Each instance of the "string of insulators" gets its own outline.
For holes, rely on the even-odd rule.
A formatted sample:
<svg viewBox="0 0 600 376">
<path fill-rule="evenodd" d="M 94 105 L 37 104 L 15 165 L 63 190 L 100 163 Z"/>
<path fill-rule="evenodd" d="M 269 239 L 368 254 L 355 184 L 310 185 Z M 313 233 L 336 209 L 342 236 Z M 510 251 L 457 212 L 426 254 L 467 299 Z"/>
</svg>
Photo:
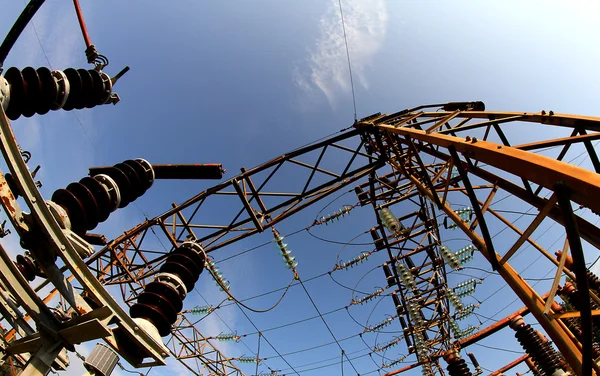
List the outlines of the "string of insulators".
<svg viewBox="0 0 600 376">
<path fill-rule="evenodd" d="M 462 221 L 468 224 L 471 222 L 471 216 L 473 212 L 472 208 L 468 206 L 454 211 L 460 218 Z M 457 224 L 453 222 L 449 223 L 449 217 L 445 217 L 443 222 L 444 228 L 454 230 L 458 228 Z"/>
<path fill-rule="evenodd" d="M 314 221 L 312 225 L 312 226 L 324 224 L 327 225 L 335 220 L 338 220 L 343 217 L 351 211 L 354 207 L 355 206 L 344 206 L 344 207 L 327 216 L 324 216 L 319 219 Z"/>
<path fill-rule="evenodd" d="M 458 258 L 455 253 L 452 252 L 447 246 L 443 245 L 441 246 L 440 247 L 440 252 L 442 256 L 445 261 L 452 269 L 456 270 L 460 269 L 461 264 Z"/>
<path fill-rule="evenodd" d="M 461 320 L 472 315 L 473 314 L 475 309 L 479 307 L 479 305 L 472 304 L 468 304 L 468 305 L 461 309 L 456 311 L 454 316 L 456 320 Z"/>
<path fill-rule="evenodd" d="M 564 371 L 562 367 L 563 362 L 559 354 L 554 349 L 551 344 L 540 335 L 540 333 L 535 330 L 528 324 L 526 324 L 521 316 L 517 316 L 510 322 L 510 326 L 515 332 L 515 336 L 521 345 L 532 358 L 538 369 L 548 376 L 555 374 L 556 371 L 560 370 Z"/>
<path fill-rule="evenodd" d="M 224 342 L 230 342 L 234 341 L 237 342 L 239 341 L 241 337 L 235 333 L 220 333 L 220 334 L 208 339 L 213 339 Z"/>
<path fill-rule="evenodd" d="M 377 331 L 387 326 L 393 322 L 393 321 L 399 316 L 396 315 L 389 317 L 383 321 L 375 325 L 368 327 L 364 329 L 363 333 Z"/>
<path fill-rule="evenodd" d="M 391 232 L 395 234 L 401 231 L 405 230 L 405 228 L 392 212 L 389 208 L 382 208 L 379 212 L 379 216 L 384 226 Z"/>
<path fill-rule="evenodd" d="M 477 327 L 470 325 L 465 329 L 460 329 L 460 327 L 456 321 L 452 320 L 450 320 L 449 325 L 452 332 L 456 340 L 470 335 L 479 327 Z"/>
<path fill-rule="evenodd" d="M 363 304 L 370 301 L 375 298 L 381 295 L 385 290 L 385 288 L 381 288 L 370 294 L 357 300 L 352 299 L 350 303 L 350 305 L 354 305 Z"/>
<path fill-rule="evenodd" d="M 20 116 L 31 117 L 36 113 L 42 115 L 55 110 L 63 109 L 67 111 L 74 109 L 92 108 L 98 105 L 118 102 L 118 96 L 112 93 L 113 82 L 107 74 L 101 71 L 69 68 L 63 71 L 59 70 L 52 71 L 45 67 L 35 68 L 27 67 L 22 70 L 11 66 L 6 72 L 4 77 L 0 77 L 0 88 L 9 86 L 8 96 L 0 92 L 0 104 L 5 108 L 7 117 L 11 120 L 17 120 Z"/>
<path fill-rule="evenodd" d="M 455 254 L 457 257 L 460 263 L 463 264 L 470 262 L 473 258 L 476 247 L 471 244 L 458 250 Z"/>
<path fill-rule="evenodd" d="M 418 360 L 422 362 L 429 358 L 429 352 L 423 333 L 419 332 L 414 334 L 415 342 L 415 350 Z M 423 363 L 421 371 L 423 376 L 429 376 L 433 374 L 430 363 Z"/>
<path fill-rule="evenodd" d="M 398 337 L 382 345 L 377 345 L 374 349 L 373 348 L 374 352 L 379 352 L 384 351 L 398 344 L 402 339 L 402 337 Z"/>
<path fill-rule="evenodd" d="M 224 278 L 222 273 L 221 273 L 213 260 L 208 260 L 205 264 L 206 268 L 209 270 L 215 281 L 217 286 L 220 288 L 220 291 L 225 291 L 224 287 L 228 292 L 230 287 L 230 282 Z"/>
<path fill-rule="evenodd" d="M 457 309 L 455 310 L 460 310 L 464 308 L 464 305 L 460 298 L 455 293 L 452 289 L 447 289 L 446 294 L 450 303 Z"/>
<path fill-rule="evenodd" d="M 394 361 L 387 363 L 383 363 L 382 368 L 390 368 L 395 366 L 403 362 L 406 358 L 406 356 L 404 356 Z"/>
<path fill-rule="evenodd" d="M 198 306 L 191 308 L 189 311 L 189 313 L 196 315 L 206 315 L 211 313 L 216 309 L 211 306 Z"/>
<path fill-rule="evenodd" d="M 294 279 L 299 279 L 296 269 L 298 263 L 295 258 L 291 253 L 291 250 L 287 248 L 287 244 L 283 242 L 284 237 L 280 235 L 280 234 L 273 226 L 272 229 L 274 236 L 274 242 L 276 242 L 276 247 L 280 250 L 280 254 L 287 268 L 292 270 L 294 274 Z"/>
<path fill-rule="evenodd" d="M 410 317 L 414 324 L 414 325 L 419 327 L 423 325 L 425 323 L 423 318 L 421 315 L 420 310 L 418 306 L 412 302 L 407 303 L 407 309 Z"/>
<path fill-rule="evenodd" d="M 242 356 L 236 359 L 241 363 L 259 363 L 263 360 L 252 357 L 246 356 Z"/>
<path fill-rule="evenodd" d="M 78 182 L 72 182 L 64 189 L 59 189 L 54 192 L 51 199 L 47 204 L 62 228 L 69 228 L 78 235 L 83 235 L 88 230 L 94 229 L 98 224 L 107 220 L 111 212 L 124 207 L 145 193 L 152 185 L 154 181 L 154 171 L 151 164 L 143 159 L 124 161 L 106 169 L 105 173 L 83 178 Z M 13 179 L 8 173 L 6 177 L 10 187 Z M 11 188 L 18 195 L 18 190 Z"/>
<path fill-rule="evenodd" d="M 372 253 L 370 252 L 363 252 L 358 256 L 353 259 L 341 264 L 336 264 L 333 269 L 334 271 L 339 270 L 351 268 L 355 265 L 359 263 L 361 263 L 368 259 Z"/>
<path fill-rule="evenodd" d="M 472 376 L 472 374 L 464 359 L 460 357 L 457 350 L 452 350 L 444 356 L 444 358 L 448 364 L 447 370 L 450 376 Z"/>
<path fill-rule="evenodd" d="M 477 283 L 481 283 L 479 280 L 475 279 L 471 279 L 464 282 L 460 283 L 455 287 L 454 287 L 453 291 L 457 297 L 463 297 L 471 294 L 475 291 Z"/>
<path fill-rule="evenodd" d="M 204 251 L 200 245 L 190 241 L 186 241 L 170 253 L 156 275 L 155 280 L 145 286 L 144 291 L 137 296 L 137 301 L 130 309 L 130 316 L 135 319 L 142 319 L 148 321 L 157 329 L 160 336 L 164 337 L 170 334 L 172 325 L 176 322 L 178 315 L 182 308 L 184 299 L 188 291 L 192 291 L 206 263 L 206 257 Z"/>
<path fill-rule="evenodd" d="M 399 262 L 396 267 L 397 272 L 407 288 L 411 289 L 415 289 L 416 287 L 416 283 L 411 272 L 410 271 L 403 263 Z"/>
</svg>

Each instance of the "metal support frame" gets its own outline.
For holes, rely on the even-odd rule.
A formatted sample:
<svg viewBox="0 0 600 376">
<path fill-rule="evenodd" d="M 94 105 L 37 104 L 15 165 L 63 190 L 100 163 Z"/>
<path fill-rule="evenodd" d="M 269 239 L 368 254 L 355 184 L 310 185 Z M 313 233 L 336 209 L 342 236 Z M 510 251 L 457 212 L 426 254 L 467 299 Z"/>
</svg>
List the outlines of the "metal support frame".
<svg viewBox="0 0 600 376">
<path fill-rule="evenodd" d="M 556 183 L 562 181 L 571 191 L 571 200 L 599 213 L 600 175 L 561 161 L 570 145 L 581 142 L 594 160 L 588 144 L 599 137 L 600 119 L 596 118 L 558 114 L 508 113 L 459 110 L 453 107 L 452 111 L 424 112 L 409 110 L 390 115 L 374 115 L 355 124 L 355 129 L 284 155 L 217 185 L 172 208 L 160 216 L 142 223 L 111 242 L 83 263 L 48 211 L 32 182 L 26 167 L 9 139 L 12 135 L 6 117 L 0 117 L 1 140 L 4 154 L 32 213 L 34 221 L 16 226 L 40 225 L 51 250 L 62 259 L 79 284 L 86 288 L 95 302 L 110 309 L 112 317 L 122 319 L 123 330 L 136 341 L 152 348 L 151 340 L 142 333 L 135 334 L 127 315 L 111 306 L 115 301 L 105 295 L 104 285 L 119 285 L 125 302 L 132 302 L 171 250 L 157 252 L 145 245 L 148 232 L 154 230 L 174 247 L 187 235 L 201 242 L 209 253 L 260 232 L 348 185 L 371 177 L 368 193 L 360 200 L 370 201 L 376 210 L 403 202 L 413 202 L 420 208 L 403 221 L 412 222 L 412 234 L 402 239 L 382 238 L 393 270 L 398 260 L 413 256 L 419 265 L 415 270 L 425 307 L 434 306 L 427 327 L 440 351 L 451 346 L 446 325 L 447 302 L 437 285 L 445 282 L 445 270 L 439 267 L 435 244 L 440 239 L 434 211 L 439 209 L 462 230 L 534 315 L 578 375 L 589 369 L 581 360 L 582 351 L 586 351 L 560 320 L 553 319 L 554 312 L 546 307 L 546 300 L 521 278 L 507 261 L 526 240 L 560 268 L 561 263 L 530 239 L 531 234 L 546 217 L 566 228 L 575 264 L 584 265 L 575 255 L 578 239 L 582 239 L 600 248 L 600 234 L 598 228 L 572 212 L 569 199 Z M 239 372 L 232 367 L 225 366 L 229 360 L 223 354 L 212 352 L 209 341 L 199 333 L 177 335 L 178 330 L 191 329 L 181 315 L 181 324 L 176 326 L 169 351 L 180 360 L 189 359 L 198 352 L 206 354 L 202 365 L 212 372 Z M 537 123 L 573 129 L 572 137 L 568 137 L 512 146 L 501 127 L 517 121 Z M 491 208 L 496 190 L 505 192 L 540 210 L 538 218 L 523 232 Z M 519 234 L 519 239 L 502 260 L 496 252 L 485 222 L 485 215 L 492 215 Z M 201 216 L 201 209 L 216 196 L 235 202 L 239 209 L 227 223 L 211 223 Z M 469 198 L 477 219 L 471 224 L 463 222 L 448 204 L 447 196 L 457 190 Z M 304 170 L 309 177 L 296 182 L 297 191 L 285 192 L 273 186 L 280 172 L 289 166 Z M 60 293 L 76 304 L 79 297 L 59 270 L 46 262 L 45 267 Z M 335 150 L 348 158 L 339 171 L 329 171 L 323 167 L 328 157 L 328 150 Z M 530 152 L 546 146 L 564 146 L 563 150 L 556 159 Z M 376 171 L 387 164 L 392 168 L 393 182 L 383 183 Z M 488 333 L 501 329 L 499 324 L 458 342 L 465 346 Z M 517 176 L 516 182 L 482 168 L 483 163 Z M 457 135 L 480 129 L 485 132 L 484 140 Z M 483 203 L 476 197 L 481 188 L 491 190 Z M 557 193 L 549 200 L 537 195 L 544 189 Z M 502 143 L 489 141 L 492 126 Z M 403 296 L 401 283 L 394 269 L 394 280 Z M 422 209 L 428 219 L 420 222 L 416 219 Z M 458 169 L 460 178 L 451 178 L 452 168 Z M 405 250 L 407 241 L 414 242 L 414 250 Z M 581 271 L 574 274 L 565 269 L 564 274 L 578 277 Z M 434 361 L 437 357 L 433 355 L 420 363 Z M 378 223 L 378 231 L 385 236 L 382 225 Z M 201 374 L 194 366 L 189 366 L 190 371 Z M 532 192 L 531 184 L 537 184 L 537 189 Z M 431 124 L 425 131 L 421 126 Z"/>
</svg>

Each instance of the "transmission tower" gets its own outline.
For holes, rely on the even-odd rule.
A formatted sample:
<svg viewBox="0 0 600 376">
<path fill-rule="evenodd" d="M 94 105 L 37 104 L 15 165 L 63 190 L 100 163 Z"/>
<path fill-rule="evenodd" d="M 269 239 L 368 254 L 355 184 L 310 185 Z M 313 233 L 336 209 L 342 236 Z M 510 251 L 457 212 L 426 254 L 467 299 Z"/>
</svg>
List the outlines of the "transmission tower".
<svg viewBox="0 0 600 376">
<path fill-rule="evenodd" d="M 376 332 L 393 323 L 401 327 L 400 335 L 390 341 L 374 345 L 372 353 L 380 353 L 403 342 L 407 355 L 378 367 L 392 376 L 420 366 L 424 375 L 445 374 L 442 358 L 451 376 L 472 374 L 466 360 L 467 356 L 477 375 L 483 372 L 474 354 L 460 355 L 468 346 L 502 330 L 511 330 L 525 354 L 492 374 L 501 374 L 524 362 L 535 375 L 599 374 L 600 338 L 596 333 L 600 288 L 597 277 L 587 268 L 581 241 L 600 249 L 600 230 L 577 211 L 585 208 L 597 216 L 600 209 L 600 164 L 593 142 L 600 138 L 600 118 L 544 112 L 489 112 L 482 102 L 454 102 L 421 106 L 391 114 L 374 114 L 358 121 L 337 134 L 282 155 L 205 190 L 108 241 L 101 235 L 88 233 L 113 212 L 139 198 L 159 179 L 222 178 L 221 165 L 161 165 L 135 158 L 110 166 L 90 168 L 90 175 L 55 191 L 50 200 L 42 197 L 28 163 L 30 155 L 19 147 L 9 120 L 44 114 L 51 110 L 71 110 L 118 102 L 113 86 L 125 70 L 112 77 L 103 72 L 108 62 L 89 42 L 80 12 L 77 8 L 87 45 L 86 56 L 95 69 L 8 69 L 0 79 L 0 148 L 10 172 L 0 174 L 1 203 L 25 251 L 13 261 L 0 245 L 0 313 L 11 328 L 2 335 L 3 359 L 30 376 L 68 367 L 67 351 L 74 351 L 74 345 L 90 341 L 105 341 L 85 362 L 90 369 L 109 374 L 118 362 L 117 354 L 136 369 L 165 365 L 168 355 L 176 358 L 193 374 L 243 375 L 242 363 L 260 363 L 259 356 L 227 356 L 214 341 L 240 338 L 236 333 L 209 337 L 197 329 L 189 315 L 195 312 L 211 314 L 215 308 L 207 307 L 183 312 L 183 302 L 201 278 L 212 278 L 231 300 L 238 302 L 213 257 L 220 250 L 256 234 L 272 231 L 286 266 L 293 270 L 294 280 L 302 284 L 295 258 L 275 226 L 337 192 L 353 188 L 358 203 L 316 220 L 310 227 L 324 225 L 349 213 L 356 207 L 372 207 L 377 222 L 368 224 L 374 249 L 335 267 L 334 272 L 352 267 L 381 251 L 387 258 L 379 267 L 383 287 L 350 302 L 351 307 L 384 296 L 396 314 L 365 328 L 363 333 Z M 465 326 L 461 321 L 475 314 L 479 306 L 465 301 L 483 281 L 473 278 L 451 283 L 447 275 L 464 267 L 475 257 L 483 257 L 523 303 L 525 307 L 487 327 Z M 509 262 L 526 243 L 557 268 L 550 292 L 537 291 Z M 552 221 L 566 234 L 563 248 L 555 254 L 544 248 L 531 236 L 545 219 Z M 507 196 L 534 210 L 535 218 L 522 230 L 493 205 Z M 0 49 L 0 61 L 41 2 L 31 2 Z M 583 143 L 593 171 L 563 160 L 570 147 Z M 507 249 L 500 248 L 489 231 L 491 221 L 513 233 L 517 240 Z M 217 197 L 219 204 L 236 209 L 229 218 L 220 220 L 204 212 Z M 460 231 L 470 241 L 456 250 L 444 240 L 443 231 Z M 535 130 L 529 143 L 511 143 L 512 136 L 529 127 Z M 550 128 L 567 129 L 570 136 L 553 139 Z M 470 204 L 454 208 L 451 201 L 458 196 Z M 291 166 L 303 172 L 290 177 L 285 171 Z M 115 286 L 121 294 L 118 300 L 107 290 Z M 150 232 L 167 248 L 158 250 Z M 46 285 L 54 287 L 48 295 L 39 295 Z M 100 353 L 106 355 L 112 362 L 96 360 Z M 530 325 L 538 322 L 547 337 Z M 61 309 L 48 304 L 59 299 Z M 398 369 L 407 358 L 413 364 Z M 558 286 L 564 275 L 568 281 Z"/>
</svg>

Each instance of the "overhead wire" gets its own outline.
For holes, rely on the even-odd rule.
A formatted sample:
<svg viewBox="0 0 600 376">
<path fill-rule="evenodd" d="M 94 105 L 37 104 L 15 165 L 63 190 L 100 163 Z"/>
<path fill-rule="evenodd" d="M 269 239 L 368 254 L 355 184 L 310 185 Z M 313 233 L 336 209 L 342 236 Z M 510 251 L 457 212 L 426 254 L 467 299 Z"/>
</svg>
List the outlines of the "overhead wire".
<svg viewBox="0 0 600 376">
<path fill-rule="evenodd" d="M 348 41 L 346 33 L 345 22 L 343 13 L 341 0 L 338 0 L 341 21 L 343 32 L 345 46 L 347 58 L 349 74 L 351 86 L 353 104 L 354 112 L 354 121 L 357 122 L 357 115 L 356 102 L 353 77 L 351 62 L 349 50 Z"/>
<path fill-rule="evenodd" d="M 344 351 L 336 337 L 330 327 L 327 323 L 317 306 L 301 279 L 299 279 L 300 284 L 308 297 L 313 306 L 319 315 L 322 321 L 331 335 L 342 352 Z M 359 374 L 355 367 L 346 354 L 346 358 L 351 366 L 357 374 Z"/>
</svg>

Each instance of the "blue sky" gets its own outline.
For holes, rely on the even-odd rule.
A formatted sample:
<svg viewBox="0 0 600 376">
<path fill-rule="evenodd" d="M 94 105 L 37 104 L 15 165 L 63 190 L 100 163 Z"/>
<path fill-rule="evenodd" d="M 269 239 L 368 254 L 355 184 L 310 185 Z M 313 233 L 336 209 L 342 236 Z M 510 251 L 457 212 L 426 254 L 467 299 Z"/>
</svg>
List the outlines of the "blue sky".
<svg viewBox="0 0 600 376">
<path fill-rule="evenodd" d="M 127 64 L 132 68 L 115 87 L 122 100 L 118 105 L 73 112 L 57 112 L 13 122 L 20 145 L 33 153 L 32 165 L 41 164 L 42 193 L 46 196 L 85 175 L 88 167 L 142 157 L 154 163 L 222 163 L 232 178 L 242 166 L 250 167 L 350 125 L 354 117 L 337 0 L 225 2 L 180 1 L 176 3 L 109 0 L 101 3 L 81 2 L 92 41 L 111 63 L 105 71 L 114 74 Z M 424 103 L 481 99 L 489 110 L 530 111 L 550 110 L 599 116 L 600 51 L 594 48 L 600 27 L 596 19 L 600 6 L 590 0 L 571 5 L 556 1 L 516 2 L 343 0 L 359 118 L 375 112 L 393 112 Z M 51 66 L 55 69 L 86 67 L 83 43 L 71 3 L 48 0 L 34 20 L 37 36 L 31 24 L 15 47 L 4 66 Z M 282 267 L 275 248 L 270 246 L 220 264 L 236 296 L 247 297 L 287 285 L 292 274 Z M 159 182 L 137 203 L 113 214 L 99 229 L 112 238 L 144 219 L 144 214 L 153 217 L 213 183 L 209 182 Z M 289 238 L 289 243 L 300 263 L 298 271 L 304 280 L 331 269 L 341 248 L 303 234 Z M 283 354 L 332 341 L 320 320 L 311 320 L 303 324 L 265 332 L 266 338 Z M 302 288 L 294 286 L 279 306 L 267 314 L 247 313 L 261 330 L 316 315 Z M 502 284 L 500 277 L 490 276 L 479 286 L 475 297 L 484 302 L 479 312 L 488 318 L 502 309 L 496 320 L 521 307 L 507 287 L 489 298 Z M 348 305 L 352 295 L 326 277 L 305 284 L 322 313 Z M 199 328 L 210 336 L 232 327 L 240 334 L 256 332 L 238 308 L 229 305 L 203 321 Z M 372 213 L 365 209 L 334 226 L 314 230 L 317 235 L 345 242 L 373 224 Z M 284 357 L 298 371 L 314 367 L 307 364 L 341 356 L 339 348 L 333 345 Z M 516 257 L 513 266 L 525 275 L 537 279 L 550 270 L 549 264 L 531 262 L 538 256 L 529 248 Z M 363 331 L 343 310 L 325 317 L 338 340 Z M 519 354 L 472 346 L 482 366 L 494 371 Z M 198 294 L 190 294 L 186 307 L 204 303 L 202 296 L 215 305 L 224 298 L 205 274 L 197 285 Z M 327 202 L 323 202 L 277 227 L 283 234 L 308 226 Z M 251 355 L 257 350 L 258 336 L 249 334 L 242 342 L 222 344 L 222 350 L 230 356 Z M 270 232 L 220 250 L 214 256 L 217 261 L 270 239 Z M 541 244 L 553 250 L 562 246 L 561 235 L 544 223 L 535 234 Z M 4 5 L 0 18 L 0 35 L 4 35 L 23 7 L 19 1 Z M 512 332 L 506 331 L 481 343 L 521 352 Z M 383 261 L 381 257 L 348 273 L 338 272 L 340 282 L 353 285 L 366 272 Z M 269 358 L 258 370 L 290 368 L 263 341 L 260 356 Z M 375 308 L 369 325 L 380 321 L 393 311 L 390 298 L 384 298 Z M 362 291 L 372 291 L 384 282 L 379 269 L 369 274 L 357 288 Z M 366 356 L 352 361 L 362 374 L 376 369 L 382 358 Z M 347 353 L 365 354 L 365 345 L 358 337 L 341 342 Z M 349 260 L 369 247 L 359 245 L 341 250 L 340 259 Z M 340 364 L 301 373 L 311 375 L 341 374 Z M 248 302 L 252 307 L 265 308 L 275 303 L 277 294 Z M 349 312 L 364 324 L 375 305 Z M 369 346 L 392 339 L 396 332 L 365 338 Z M 397 359 L 406 349 L 403 344 L 386 353 L 387 361 Z M 522 141 L 536 136 L 532 131 L 512 130 Z M 524 210 L 517 203 L 506 199 L 504 209 Z M 217 208 L 205 216 L 222 216 L 230 208 Z M 354 204 L 355 200 L 351 193 L 335 204 Z M 466 244 L 461 239 L 447 242 L 456 249 Z M 489 269 L 479 256 L 472 265 Z M 151 374 L 172 374 L 168 369 L 153 369 Z M 352 368 L 344 361 L 344 372 L 353 374 Z M 577 157 L 581 150 L 575 149 L 566 157 Z M 457 233 L 448 233 L 446 239 L 461 238 Z M 516 224 L 527 227 L 527 216 Z M 466 202 L 458 198 L 451 201 L 458 206 Z M 464 271 L 477 276 L 487 275 L 478 271 Z M 171 361 L 170 368 L 186 374 Z M 468 277 L 452 276 L 457 283 Z M 339 362 L 333 359 L 313 366 Z M 355 241 L 369 242 L 368 235 Z M 324 214 L 340 208 L 333 205 Z M 505 233 L 501 241 L 510 243 Z"/>
</svg>

